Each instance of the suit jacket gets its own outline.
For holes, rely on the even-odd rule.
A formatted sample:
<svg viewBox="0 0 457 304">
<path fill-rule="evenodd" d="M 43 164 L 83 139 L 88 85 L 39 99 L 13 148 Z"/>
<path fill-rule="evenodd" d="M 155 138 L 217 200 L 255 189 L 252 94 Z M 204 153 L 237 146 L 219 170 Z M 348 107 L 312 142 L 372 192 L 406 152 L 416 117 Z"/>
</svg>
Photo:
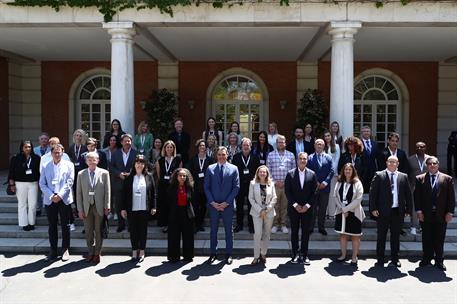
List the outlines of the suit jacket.
<svg viewBox="0 0 457 304">
<path fill-rule="evenodd" d="M 379 151 L 377 142 L 373 141 L 374 140 L 369 139 L 371 145 L 371 149 L 369 152 L 365 144 L 365 140 L 362 138 L 360 138 L 364 145 L 364 149 L 363 153 L 365 160 L 365 165 L 366 171 L 370 172 L 370 181 L 375 172 L 378 170 L 378 163 L 377 163 Z"/>
<path fill-rule="evenodd" d="M 170 226 L 173 222 L 174 225 L 178 225 L 178 223 L 175 223 L 179 220 L 178 213 L 178 186 L 176 185 L 174 186 L 170 186 L 167 190 L 167 196 L 169 204 L 168 206 L 169 208 L 168 213 Z M 190 204 L 194 205 L 195 203 L 193 199 L 193 193 L 194 193 L 192 188 L 190 189 L 186 188 L 187 202 L 187 207 Z"/>
<path fill-rule="evenodd" d="M 416 176 L 417 176 L 426 172 L 427 172 L 427 166 L 425 163 L 428 157 L 431 157 L 425 153 L 424 158 L 424 164 L 423 169 L 422 171 L 419 165 L 418 159 L 415 153 L 408 158 L 409 168 L 409 174 L 408 174 L 410 185 L 413 192 L 415 188 Z"/>
<path fill-rule="evenodd" d="M 83 210 L 86 215 L 88 214 L 92 199 L 93 200 L 98 214 L 103 217 L 104 213 L 104 209 L 109 209 L 111 196 L 111 189 L 109 173 L 106 169 L 99 168 L 97 167 L 95 171 L 95 185 L 93 189 L 90 182 L 89 173 L 89 169 L 84 169 L 78 173 L 77 185 L 76 190 L 77 206 L 78 210 Z M 89 193 L 90 191 L 94 191 L 95 195 L 90 197 Z"/>
<path fill-rule="evenodd" d="M 302 151 L 308 153 L 308 155 L 314 152 L 314 138 L 312 138 L 310 143 L 304 140 L 303 141 L 303 148 L 305 149 Z M 295 139 L 288 143 L 288 144 L 285 149 L 293 153 L 296 159 L 298 160 L 298 156 L 296 148 L 296 141 Z"/>
<path fill-rule="evenodd" d="M 250 215 L 253 217 L 259 217 L 261 211 L 264 210 L 264 206 L 262 202 L 261 192 L 260 187 L 260 183 L 255 183 L 257 182 L 251 180 L 249 188 L 249 194 L 248 198 L 251 205 Z M 277 199 L 274 183 L 266 184 L 266 194 L 265 205 L 267 213 L 267 217 L 272 218 L 277 215 L 276 214 L 274 207 L 276 203 Z"/>
<path fill-rule="evenodd" d="M 204 191 L 204 176 L 199 178 L 199 174 L 201 173 L 205 174 L 206 171 L 209 165 L 213 164 L 215 161 L 214 159 L 210 157 L 206 157 L 203 163 L 203 167 L 200 171 L 200 166 L 198 154 L 191 158 L 191 159 L 188 164 L 188 168 L 191 173 L 194 180 L 194 191 L 198 191 L 199 193 L 203 193 Z"/>
<path fill-rule="evenodd" d="M 325 193 L 329 193 L 330 191 L 331 180 L 334 175 L 333 167 L 332 158 L 329 154 L 323 152 L 321 155 L 321 165 L 318 161 L 317 153 L 314 153 L 309 156 L 307 166 L 310 169 L 315 172 L 317 180 L 320 183 L 324 182 L 328 184 L 323 190 L 319 190 Z"/>
<path fill-rule="evenodd" d="M 354 166 L 356 170 L 359 177 L 363 180 L 367 173 L 366 172 L 366 161 L 365 157 L 362 152 L 361 154 L 356 154 L 356 157 L 354 162 Z M 344 152 L 341 156 L 339 160 L 338 168 L 338 172 L 341 172 L 342 167 L 347 163 L 351 163 L 352 162 L 352 158 L 350 153 L 348 152 Z"/>
<path fill-rule="evenodd" d="M 213 202 L 221 203 L 226 201 L 234 209 L 234 200 L 239 191 L 240 187 L 239 175 L 238 170 L 236 166 L 226 162 L 224 165 L 223 176 L 223 180 L 221 184 L 219 174 L 220 171 L 218 162 L 209 166 L 205 173 L 204 188 L 208 206 Z"/>
<path fill-rule="evenodd" d="M 79 154 L 77 156 L 76 152 L 78 152 L 78 149 L 75 153 L 75 144 L 74 144 L 69 147 L 68 153 L 68 157 L 69 155 L 71 161 L 75 164 L 75 172 L 78 172 L 84 168 L 85 168 L 85 153 L 88 151 L 86 145 L 81 145 L 79 150 Z"/>
<path fill-rule="evenodd" d="M 375 176 L 372 181 L 369 194 L 369 206 L 370 213 L 375 210 L 379 211 L 380 216 L 390 216 L 392 207 L 393 201 L 389 176 L 387 170 L 385 170 L 376 172 Z M 398 172 L 397 181 L 397 185 L 398 203 L 401 217 L 403 217 L 405 213 L 411 214 L 412 208 L 412 196 L 407 175 L 401 172 Z"/>
<path fill-rule="evenodd" d="M 105 152 L 101 150 L 97 150 L 94 152 L 97 152 L 99 156 L 99 162 L 97 166 L 98 167 L 103 169 L 108 170 L 108 163 L 107 156 Z M 85 169 L 88 167 L 85 159 L 87 155 L 88 152 L 84 152 L 86 153 L 83 153 L 84 159 L 83 166 L 81 166 Z"/>
<path fill-rule="evenodd" d="M 188 152 L 189 154 L 190 143 L 191 139 L 189 134 L 187 132 L 183 131 L 182 130 L 181 136 L 179 141 L 179 137 L 178 134 L 175 130 L 174 132 L 170 133 L 168 139 L 173 141 L 175 143 L 176 147 L 176 153 L 181 155 L 181 158 L 183 162 L 183 165 L 186 165 L 189 159 Z"/>
<path fill-rule="evenodd" d="M 244 153 L 240 152 L 236 154 L 235 154 L 232 160 L 232 164 L 236 166 L 237 166 L 239 174 L 240 184 L 240 186 L 248 187 L 254 176 L 257 169 L 260 165 L 260 162 L 259 157 L 253 154 L 249 154 L 250 160 L 248 164 L 247 168 L 249 171 L 248 175 L 243 172 L 246 168 L 243 162 L 243 154 Z"/>
<path fill-rule="evenodd" d="M 75 175 L 74 170 L 74 166 L 72 162 L 61 159 L 60 164 L 60 168 L 58 176 L 55 176 L 53 161 L 48 162 L 42 171 L 41 174 L 39 183 L 41 191 L 43 192 L 43 201 L 46 206 L 52 204 L 51 197 L 56 193 L 62 200 L 67 205 L 72 203 L 73 201 L 72 187 L 74 182 Z M 58 184 L 54 185 L 52 180 L 57 180 Z"/>
<path fill-rule="evenodd" d="M 115 150 L 115 153 L 111 156 L 110 170 L 113 175 L 113 187 L 118 189 L 122 187 L 123 181 L 119 176 L 121 172 L 130 172 L 137 154 L 137 151 L 131 148 L 129 156 L 126 165 L 124 165 L 123 158 L 123 152 L 122 148 Z"/>
<path fill-rule="evenodd" d="M 134 175 L 131 174 L 124 180 L 123 185 L 123 194 L 122 207 L 121 205 L 122 210 L 126 210 L 128 212 L 132 212 L 132 203 L 133 185 Z M 149 213 L 152 209 L 156 209 L 156 200 L 154 180 L 151 173 L 147 173 L 145 176 L 146 186 L 146 205 Z"/>
<path fill-rule="evenodd" d="M 437 184 L 438 188 L 436 204 L 436 214 L 440 221 L 444 223 L 446 213 L 454 214 L 455 204 L 455 196 L 454 183 L 452 177 L 440 172 L 438 176 Z M 425 174 L 418 175 L 415 180 L 415 189 L 414 193 L 415 207 L 416 212 L 418 211 L 422 211 L 424 215 L 424 221 L 430 221 L 432 218 L 432 190 L 429 173 L 423 173 Z"/>
<path fill-rule="evenodd" d="M 298 167 L 289 171 L 286 176 L 284 188 L 284 191 L 288 201 L 288 209 L 289 215 L 296 212 L 295 208 L 292 206 L 296 203 L 302 206 L 308 204 L 312 207 L 315 201 L 315 196 L 317 188 L 317 178 L 315 172 L 308 168 L 305 168 L 305 179 L 304 184 L 302 189 L 299 176 Z"/>
<path fill-rule="evenodd" d="M 406 174 L 409 174 L 409 165 L 408 158 L 406 154 L 403 150 L 399 149 L 397 149 L 397 157 L 399 161 L 399 165 L 398 170 L 399 171 Z M 386 162 L 388 158 L 391 154 L 389 148 L 385 147 L 378 156 L 378 170 L 382 170 L 386 169 Z"/>
<path fill-rule="evenodd" d="M 340 196 L 339 191 L 343 183 L 339 182 L 336 183 L 333 195 L 335 197 L 336 203 L 335 215 L 342 213 L 349 212 L 353 212 L 355 216 L 362 222 L 365 218 L 365 214 L 362 205 L 361 205 L 363 198 L 364 191 L 362 183 L 360 181 L 356 181 L 353 185 L 353 193 L 351 202 L 345 206 L 341 200 Z"/>
</svg>

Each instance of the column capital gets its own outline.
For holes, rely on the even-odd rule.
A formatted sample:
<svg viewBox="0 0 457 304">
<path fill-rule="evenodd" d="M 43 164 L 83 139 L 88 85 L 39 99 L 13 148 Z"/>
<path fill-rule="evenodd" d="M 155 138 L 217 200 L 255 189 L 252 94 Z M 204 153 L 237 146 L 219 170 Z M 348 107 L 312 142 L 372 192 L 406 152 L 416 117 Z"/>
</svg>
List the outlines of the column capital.
<svg viewBox="0 0 457 304">
<path fill-rule="evenodd" d="M 130 21 L 121 21 L 117 22 L 112 22 L 104 23 L 102 24 L 104 29 L 107 29 L 108 33 L 112 36 L 113 39 L 132 39 L 135 34 L 136 34 L 135 23 Z"/>
<path fill-rule="evenodd" d="M 362 27 L 362 23 L 359 21 L 331 21 L 329 25 L 327 30 L 328 34 L 330 34 L 334 40 L 340 40 L 353 39 L 354 34 L 356 34 L 358 30 Z"/>
</svg>

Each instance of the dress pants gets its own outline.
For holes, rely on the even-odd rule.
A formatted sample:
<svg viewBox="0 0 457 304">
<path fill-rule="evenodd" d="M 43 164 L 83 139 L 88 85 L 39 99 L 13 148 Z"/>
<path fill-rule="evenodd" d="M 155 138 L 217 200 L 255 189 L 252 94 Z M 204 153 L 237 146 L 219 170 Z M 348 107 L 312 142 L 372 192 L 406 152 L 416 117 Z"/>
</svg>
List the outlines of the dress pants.
<svg viewBox="0 0 457 304">
<path fill-rule="evenodd" d="M 35 225 L 36 214 L 36 210 L 38 198 L 38 182 L 22 182 L 16 181 L 16 192 L 18 203 L 18 220 L 19 226 L 23 227 L 29 225 Z"/>
<path fill-rule="evenodd" d="M 145 210 L 140 210 L 138 211 L 130 211 L 128 214 L 129 227 L 132 250 L 145 250 L 147 237 L 147 230 L 148 226 L 149 212 Z"/>
<path fill-rule="evenodd" d="M 274 207 L 276 212 L 276 215 L 274 219 L 273 226 L 286 226 L 287 216 L 288 201 L 284 191 L 284 186 L 283 188 L 279 188 L 279 187 L 275 185 L 275 187 L 277 198 L 277 202 Z"/>
<path fill-rule="evenodd" d="M 217 240 L 217 236 L 219 225 L 220 218 L 222 218 L 224 226 L 225 233 L 226 251 L 226 255 L 231 255 L 233 247 L 233 232 L 232 228 L 233 218 L 234 213 L 233 206 L 229 205 L 229 206 L 225 208 L 223 212 L 220 212 L 211 206 L 209 207 L 210 221 L 211 232 L 210 233 L 210 251 L 212 255 L 217 254 L 217 246 L 218 242 Z"/>
<path fill-rule="evenodd" d="M 243 226 L 244 214 L 245 214 L 244 210 L 244 206 L 247 205 L 248 207 L 248 227 L 252 228 L 253 227 L 253 220 L 251 215 L 250 214 L 251 205 L 248 200 L 249 188 L 249 184 L 242 184 L 240 188 L 239 192 L 236 198 L 236 216 L 237 226 L 241 227 L 241 229 L 244 225 Z"/>
<path fill-rule="evenodd" d="M 85 234 L 88 250 L 88 255 L 99 255 L 101 251 L 103 240 L 101 231 L 102 229 L 103 216 L 99 215 L 94 204 L 92 206 L 91 204 L 84 220 L 84 224 Z"/>
<path fill-rule="evenodd" d="M 168 180 L 160 180 L 158 189 L 157 204 L 157 222 L 159 227 L 163 227 L 168 226 L 169 208 L 169 203 L 167 193 L 169 185 L 169 184 Z"/>
<path fill-rule="evenodd" d="M 188 260 L 194 258 L 194 220 L 188 218 L 187 211 L 187 207 L 183 206 L 178 206 L 175 214 L 171 215 L 169 219 L 168 234 L 168 255 L 167 253 L 168 260 L 179 260 L 180 256 L 180 249 L 181 239 L 182 237 L 183 251 L 183 258 Z"/>
<path fill-rule="evenodd" d="M 274 217 L 268 217 L 268 216 L 263 219 L 257 216 L 253 217 L 254 233 L 254 258 L 258 258 L 261 255 L 266 255 L 270 242 L 271 230 L 273 222 Z"/>
<path fill-rule="evenodd" d="M 317 194 L 316 198 L 315 203 L 312 208 L 313 214 L 311 221 L 310 228 L 308 229 L 313 230 L 314 228 L 316 215 L 318 219 L 318 229 L 321 230 L 325 229 L 325 220 L 327 209 L 329 198 L 329 193 L 319 191 Z"/>
<path fill-rule="evenodd" d="M 308 249 L 309 237 L 310 226 L 313 214 L 311 208 L 307 212 L 303 213 L 299 213 L 295 210 L 291 210 L 289 217 L 290 217 L 291 233 L 291 239 L 292 251 L 293 255 L 297 254 L 300 248 L 300 252 L 303 257 L 307 257 L 308 253 Z M 299 249 L 299 230 L 301 227 L 301 243 Z"/>
<path fill-rule="evenodd" d="M 401 228 L 402 220 L 399 213 L 399 208 L 392 208 L 390 216 L 379 216 L 377 219 L 377 243 L 376 247 L 377 257 L 378 261 L 384 260 L 385 252 L 385 247 L 387 232 L 390 228 L 390 235 L 391 257 L 391 261 L 394 262 L 398 261 L 398 257 L 400 244 L 400 232 Z"/>
<path fill-rule="evenodd" d="M 332 195 L 329 194 L 328 204 L 327 209 L 327 215 L 333 217 L 335 216 L 336 207 L 337 203 L 337 198 Z M 337 182 L 338 176 L 334 176 L 331 181 L 330 188 L 330 193 L 333 194 Z"/>
<path fill-rule="evenodd" d="M 58 218 L 60 215 L 60 221 L 62 233 L 62 251 L 69 249 L 70 245 L 70 237 L 69 220 L 68 216 L 71 211 L 70 205 L 66 205 L 63 201 L 60 201 L 56 203 L 51 202 L 51 204 L 46 206 L 46 210 L 48 221 L 49 227 L 48 231 L 49 235 L 49 239 L 51 250 L 53 253 L 57 254 L 58 230 Z"/>
<path fill-rule="evenodd" d="M 124 219 L 121 215 L 122 205 L 123 195 L 123 191 L 122 187 L 117 188 L 117 187 L 114 189 L 112 189 L 112 199 L 114 203 L 114 208 L 117 215 L 118 227 L 124 229 L 126 224 Z"/>
<path fill-rule="evenodd" d="M 206 196 L 204 192 L 195 191 L 194 193 L 194 197 L 195 205 L 193 205 L 195 213 L 195 226 L 200 229 L 203 225 L 204 220 L 206 213 L 206 207 L 207 201 Z"/>
<path fill-rule="evenodd" d="M 428 261 L 434 259 L 436 263 L 442 263 L 443 261 L 444 243 L 447 226 L 447 223 L 441 219 L 441 221 L 434 212 L 432 218 L 428 220 L 421 223 L 422 229 L 423 260 Z"/>
</svg>

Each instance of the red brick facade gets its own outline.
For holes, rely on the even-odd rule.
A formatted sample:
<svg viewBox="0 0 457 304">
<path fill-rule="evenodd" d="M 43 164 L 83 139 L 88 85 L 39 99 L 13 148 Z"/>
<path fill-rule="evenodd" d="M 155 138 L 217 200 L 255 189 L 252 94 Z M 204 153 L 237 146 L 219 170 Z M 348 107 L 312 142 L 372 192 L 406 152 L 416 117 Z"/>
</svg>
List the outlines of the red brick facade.
<svg viewBox="0 0 457 304">
<path fill-rule="evenodd" d="M 64 145 L 68 146 L 68 136 L 69 132 L 68 128 L 69 98 L 70 89 L 76 78 L 85 72 L 95 68 L 110 68 L 110 62 L 86 62 L 48 61 L 42 63 L 42 114 L 42 129 L 53 136 L 58 136 Z M 144 61 L 140 62 L 135 62 L 134 68 L 135 108 L 136 125 L 141 120 L 145 118 L 145 114 L 140 105 L 140 101 L 149 98 L 153 89 L 157 88 L 157 63 L 149 61 Z"/>
<path fill-rule="evenodd" d="M 366 70 L 374 68 L 380 68 L 388 70 L 400 77 L 406 85 L 409 95 L 409 141 L 408 145 L 410 153 L 415 150 L 415 142 L 419 141 L 423 141 L 427 143 L 429 153 L 436 154 L 437 115 L 438 93 L 438 62 L 355 62 L 354 77 Z M 318 85 L 326 100 L 330 100 L 330 62 L 320 62 L 318 69 Z"/>
<path fill-rule="evenodd" d="M 9 143 L 9 94 L 8 67 L 8 63 L 6 59 L 0 56 L 0 106 L 2 110 L 0 113 L 0 130 L 7 130 L 7 132 L 4 132 L 3 139 L 3 143 Z M 5 144 L 1 144 L 0 147 L 0 169 L 4 169 L 8 167 L 9 159 L 9 145 Z"/>
</svg>

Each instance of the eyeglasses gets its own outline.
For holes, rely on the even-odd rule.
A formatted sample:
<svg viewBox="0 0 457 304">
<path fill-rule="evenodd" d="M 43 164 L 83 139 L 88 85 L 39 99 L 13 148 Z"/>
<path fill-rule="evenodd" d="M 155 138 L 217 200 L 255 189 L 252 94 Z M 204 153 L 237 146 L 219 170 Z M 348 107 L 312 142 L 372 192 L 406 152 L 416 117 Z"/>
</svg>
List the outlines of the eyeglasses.
<svg viewBox="0 0 457 304">
<path fill-rule="evenodd" d="M 428 163 L 426 164 L 428 165 L 438 165 L 438 162 L 430 162 Z"/>
</svg>

